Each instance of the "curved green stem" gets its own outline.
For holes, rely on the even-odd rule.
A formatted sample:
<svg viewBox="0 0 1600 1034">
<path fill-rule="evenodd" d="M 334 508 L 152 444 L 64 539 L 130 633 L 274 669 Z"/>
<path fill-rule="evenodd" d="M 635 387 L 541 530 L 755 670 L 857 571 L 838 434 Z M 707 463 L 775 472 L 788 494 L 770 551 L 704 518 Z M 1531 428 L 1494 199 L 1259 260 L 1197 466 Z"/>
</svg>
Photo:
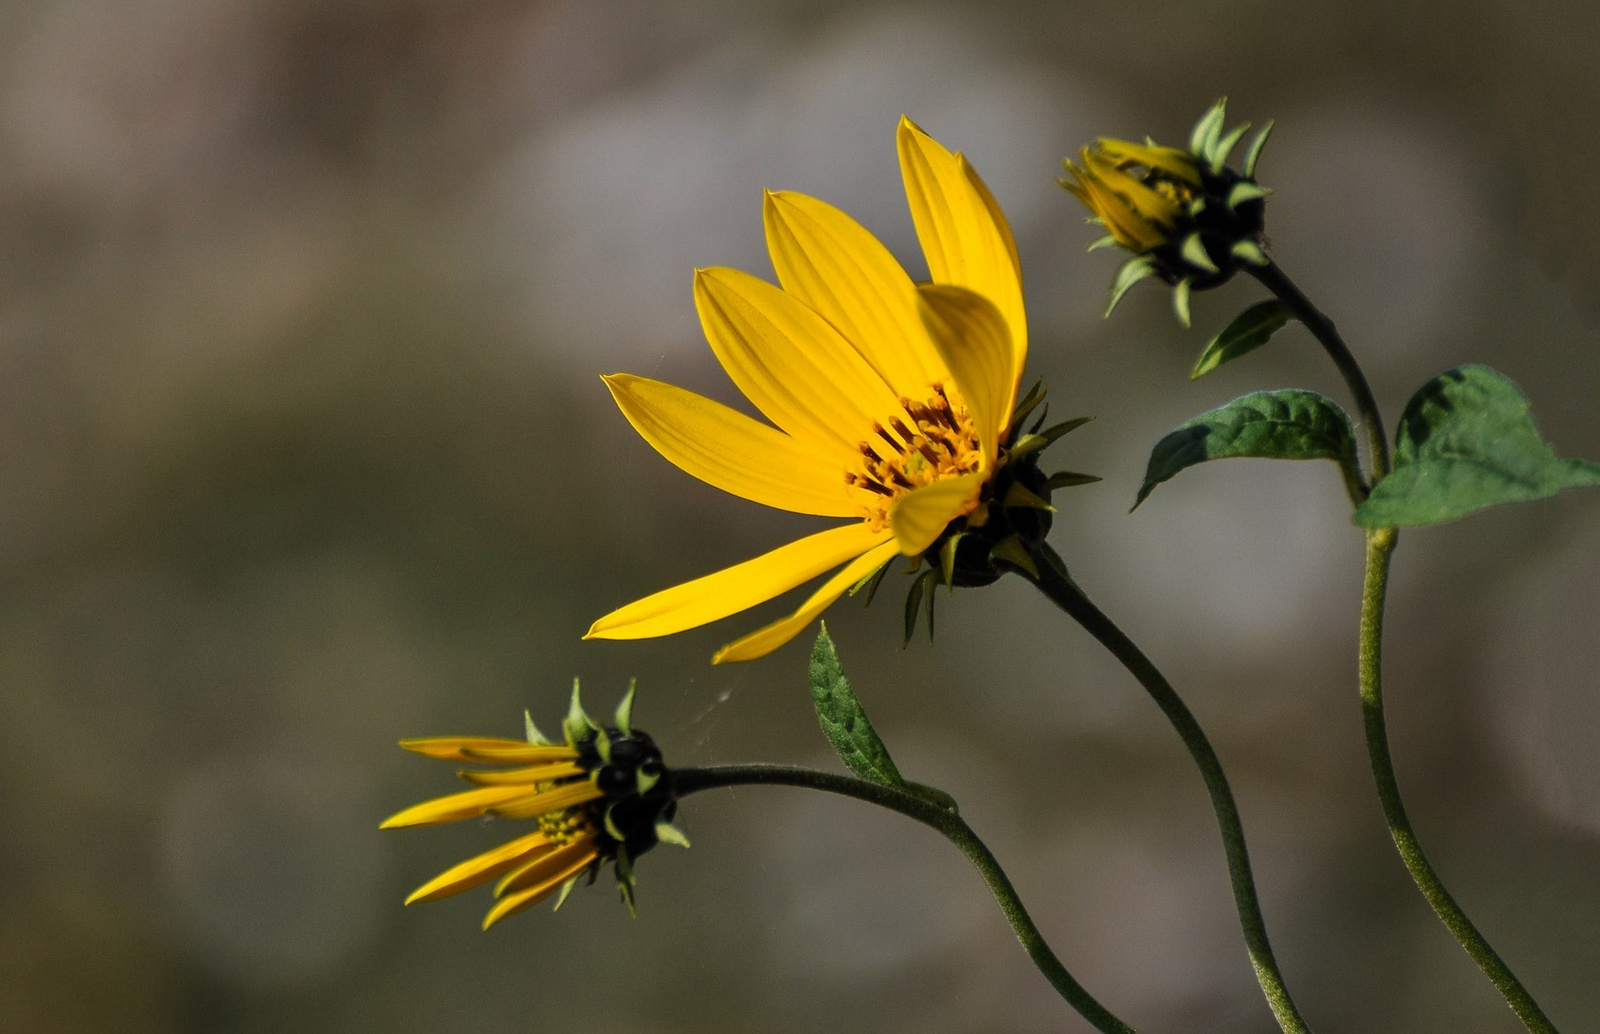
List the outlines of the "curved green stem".
<svg viewBox="0 0 1600 1034">
<path fill-rule="evenodd" d="M 1043 938 L 996 858 L 966 822 L 955 813 L 914 794 L 861 779 L 799 767 L 767 764 L 748 764 L 674 770 L 673 789 L 680 798 L 705 789 L 743 785 L 785 785 L 830 792 L 881 806 L 927 825 L 952 841 L 977 868 L 1027 954 L 1059 994 L 1102 1034 L 1136 1034 L 1135 1029 L 1114 1015 L 1075 980 Z"/>
<path fill-rule="evenodd" d="M 1309 299 L 1274 262 L 1264 266 L 1247 267 L 1260 283 L 1290 307 L 1327 352 L 1345 381 L 1352 394 L 1366 431 L 1374 484 L 1388 473 L 1391 465 L 1387 440 L 1380 412 L 1372 392 L 1361 369 L 1329 318 L 1314 306 Z"/>
<path fill-rule="evenodd" d="M 1249 956 L 1258 981 L 1280 1028 L 1289 1034 L 1304 1034 L 1310 1030 L 1291 998 L 1272 951 L 1254 883 L 1240 815 L 1219 758 L 1194 716 L 1167 680 L 1125 633 L 1091 602 L 1066 574 L 1064 564 L 1048 545 L 1041 545 L 1035 558 L 1039 576 L 1034 583 L 1053 602 L 1088 631 L 1140 682 L 1178 733 L 1200 771 L 1221 830 L 1233 894 Z"/>
<path fill-rule="evenodd" d="M 1434 911 L 1498 990 L 1529 1031 L 1552 1034 L 1557 1030 L 1528 992 L 1454 900 L 1425 855 L 1410 822 L 1401 797 L 1387 738 L 1381 675 L 1381 646 L 1387 581 L 1391 558 L 1398 536 L 1397 529 L 1378 529 L 1367 532 L 1366 562 L 1360 623 L 1359 680 L 1367 747 L 1387 825 L 1397 849 L 1411 877 Z"/>
</svg>

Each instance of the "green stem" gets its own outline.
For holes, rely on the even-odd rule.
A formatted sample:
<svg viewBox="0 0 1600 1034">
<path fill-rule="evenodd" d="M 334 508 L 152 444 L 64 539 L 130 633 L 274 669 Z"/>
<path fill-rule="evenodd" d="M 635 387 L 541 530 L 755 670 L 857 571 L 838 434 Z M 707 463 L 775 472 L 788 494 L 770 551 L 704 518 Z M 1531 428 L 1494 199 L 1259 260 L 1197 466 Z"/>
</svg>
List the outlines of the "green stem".
<svg viewBox="0 0 1600 1034">
<path fill-rule="evenodd" d="M 1306 1034 L 1309 1029 L 1291 998 L 1273 954 L 1254 883 L 1240 815 L 1219 759 L 1195 717 L 1166 679 L 1130 638 L 1088 599 L 1066 574 L 1064 564 L 1048 545 L 1041 545 L 1035 559 L 1039 575 L 1034 584 L 1105 647 L 1143 686 L 1178 733 L 1202 775 L 1221 830 L 1233 894 L 1248 953 L 1258 981 L 1280 1028 L 1288 1034 Z"/>
<path fill-rule="evenodd" d="M 1367 534 L 1366 564 L 1359 636 L 1359 681 L 1368 754 L 1391 837 L 1414 883 L 1452 934 L 1490 980 L 1530 1032 L 1555 1032 L 1555 1028 L 1512 972 L 1459 907 L 1424 854 L 1403 805 L 1388 742 L 1381 681 L 1381 645 L 1386 589 L 1391 557 L 1399 536 L 1396 528 L 1370 530 Z M 1332 323 L 1275 264 L 1251 268 L 1257 279 L 1290 307 L 1321 343 L 1348 384 L 1367 430 L 1374 485 L 1391 470 L 1388 448 L 1375 400 L 1359 366 Z"/>
<path fill-rule="evenodd" d="M 1274 262 L 1264 266 L 1249 266 L 1249 270 L 1265 287 L 1294 310 L 1296 316 L 1310 331 L 1327 352 L 1345 381 L 1352 394 L 1366 431 L 1374 484 L 1388 473 L 1391 468 L 1387 439 L 1377 403 L 1361 369 L 1329 318 L 1314 306 L 1309 299 Z"/>
<path fill-rule="evenodd" d="M 1527 991 L 1458 905 L 1424 854 L 1401 798 L 1387 738 L 1381 675 L 1381 645 L 1388 572 L 1399 532 L 1391 528 L 1367 532 L 1366 562 L 1360 623 L 1359 676 L 1367 748 L 1387 824 L 1397 849 L 1411 877 L 1434 911 L 1496 988 L 1529 1031 L 1553 1034 L 1557 1030 Z"/>
<path fill-rule="evenodd" d="M 673 789 L 680 798 L 706 789 L 744 785 L 786 785 L 830 792 L 881 806 L 927 825 L 952 841 L 977 868 L 1027 954 L 1059 994 L 1102 1034 L 1136 1034 L 1135 1029 L 1115 1016 L 1076 981 L 1048 945 L 998 861 L 969 825 L 955 813 L 912 793 L 859 779 L 795 766 L 752 764 L 674 770 Z"/>
</svg>

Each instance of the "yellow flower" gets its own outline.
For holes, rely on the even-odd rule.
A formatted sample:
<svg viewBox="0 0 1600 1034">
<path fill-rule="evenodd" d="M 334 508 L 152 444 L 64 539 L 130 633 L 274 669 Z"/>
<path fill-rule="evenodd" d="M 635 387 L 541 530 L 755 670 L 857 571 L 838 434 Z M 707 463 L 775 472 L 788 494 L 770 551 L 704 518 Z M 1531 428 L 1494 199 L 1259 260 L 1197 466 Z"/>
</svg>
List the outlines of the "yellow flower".
<svg viewBox="0 0 1600 1034">
<path fill-rule="evenodd" d="M 1080 153 L 1081 166 L 1065 160 L 1071 179 L 1061 179 L 1061 184 L 1078 198 L 1105 227 L 1118 245 L 1141 252 L 1167 243 L 1180 218 L 1202 184 L 1198 163 L 1193 156 L 1176 148 L 1135 144 L 1110 138 L 1098 138 L 1093 148 L 1084 148 Z"/>
<path fill-rule="evenodd" d="M 788 641 L 845 591 L 899 555 L 920 557 L 959 519 L 974 527 L 987 519 L 987 499 L 1011 423 L 1027 348 L 1020 267 L 1013 235 L 997 203 L 972 166 L 903 117 L 896 140 L 906 194 L 933 283 L 916 285 L 882 244 L 845 213 L 816 199 L 790 192 L 765 194 L 764 217 L 768 246 L 781 288 L 727 267 L 696 271 L 693 295 L 706 337 L 723 368 L 770 425 L 672 385 L 620 372 L 604 379 L 627 420 L 658 452 L 689 474 L 750 501 L 807 515 L 852 519 L 740 564 L 652 595 L 598 619 L 585 638 L 635 639 L 673 634 L 743 611 L 839 567 L 794 613 L 720 649 L 713 662 L 758 658 Z"/>
<path fill-rule="evenodd" d="M 676 808 L 671 778 L 651 737 L 630 727 L 632 687 L 618 708 L 615 726 L 600 728 L 582 712 L 575 682 L 572 709 L 565 723 L 567 743 L 549 743 L 528 723 L 528 740 L 466 736 L 435 737 L 399 741 L 402 748 L 431 758 L 506 767 L 458 771 L 459 777 L 478 788 L 419 803 L 384 820 L 381 829 L 431 825 L 484 816 L 537 821 L 537 829 L 448 869 L 412 892 L 405 905 L 448 897 L 503 876 L 493 893 L 497 900 L 482 922 L 484 929 L 561 891 L 561 901 L 581 877 L 594 876 L 607 861 L 615 864 L 618 888 L 631 910 L 633 902 L 632 860 L 662 841 L 688 845 L 681 832 L 669 824 Z"/>
</svg>

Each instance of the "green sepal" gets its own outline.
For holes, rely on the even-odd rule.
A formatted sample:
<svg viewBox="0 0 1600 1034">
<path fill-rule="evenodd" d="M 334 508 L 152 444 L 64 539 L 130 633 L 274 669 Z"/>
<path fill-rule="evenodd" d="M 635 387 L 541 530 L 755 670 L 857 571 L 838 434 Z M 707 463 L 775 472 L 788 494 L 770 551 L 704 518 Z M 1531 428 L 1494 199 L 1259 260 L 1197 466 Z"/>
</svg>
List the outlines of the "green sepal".
<svg viewBox="0 0 1600 1034">
<path fill-rule="evenodd" d="M 991 558 L 1004 561 L 1024 572 L 1036 582 L 1040 576 L 1037 567 L 1018 537 L 1012 534 L 991 547 Z"/>
<path fill-rule="evenodd" d="M 1024 508 L 1040 510 L 1052 513 L 1057 512 L 1055 507 L 1047 500 L 1037 495 L 1027 488 L 1020 482 L 1012 482 L 1002 502 L 1003 506 L 1007 508 Z"/>
<path fill-rule="evenodd" d="M 1228 157 L 1251 126 L 1250 122 L 1245 122 L 1223 136 L 1218 140 L 1209 161 L 1211 171 L 1215 174 L 1221 175 Z"/>
<path fill-rule="evenodd" d="M 615 867 L 619 894 L 622 900 L 626 905 L 632 918 L 637 918 L 636 902 L 634 892 L 636 880 L 628 853 L 622 843 L 618 843 L 616 847 Z"/>
<path fill-rule="evenodd" d="M 1248 238 L 1242 238 L 1234 242 L 1230 249 L 1230 254 L 1235 258 L 1245 263 L 1257 266 L 1265 266 L 1270 264 L 1270 260 L 1257 242 Z"/>
<path fill-rule="evenodd" d="M 1184 238 L 1180 246 L 1180 254 L 1190 265 L 1210 273 L 1219 272 L 1218 268 L 1207 253 L 1200 233 L 1191 233 Z"/>
<path fill-rule="evenodd" d="M 952 594 L 954 589 L 953 579 L 957 550 L 961 539 L 965 537 L 966 532 L 957 532 L 947 536 L 940 549 L 940 562 L 943 581 Z"/>
<path fill-rule="evenodd" d="M 902 648 L 908 647 L 913 636 L 919 612 L 925 595 L 929 587 L 929 582 L 939 575 L 930 569 L 914 579 L 908 590 L 905 606 L 904 619 L 904 634 Z"/>
<path fill-rule="evenodd" d="M 611 739 L 604 729 L 599 727 L 594 727 L 593 740 L 596 750 L 604 764 L 610 764 L 612 760 L 611 753 Z"/>
<path fill-rule="evenodd" d="M 1197 379 L 1209 372 L 1266 344 L 1274 334 L 1295 317 L 1292 307 L 1276 298 L 1252 305 L 1241 313 L 1205 347 L 1190 374 L 1191 380 Z"/>
<path fill-rule="evenodd" d="M 1092 475 L 1067 471 L 1063 471 L 1051 475 L 1044 484 L 1047 490 L 1053 492 L 1057 490 L 1100 482 L 1102 478 Z"/>
<path fill-rule="evenodd" d="M 525 738 L 530 744 L 539 745 L 550 745 L 553 741 L 549 740 L 538 728 L 531 716 L 531 712 L 525 709 L 524 713 L 525 725 Z"/>
<path fill-rule="evenodd" d="M 1189 203 L 1187 207 L 1188 214 L 1192 217 L 1198 217 L 1204 212 L 1207 206 L 1207 198 L 1203 195 L 1196 195 Z"/>
<path fill-rule="evenodd" d="M 813 648 L 808 670 L 808 679 L 820 727 L 847 769 L 859 778 L 889 787 L 901 787 L 905 783 L 877 734 L 844 674 L 836 651 L 823 623 Z"/>
<path fill-rule="evenodd" d="M 1046 448 L 1060 438 L 1090 421 L 1092 417 L 1080 417 L 1057 424 L 1042 432 L 1034 431 L 1020 437 L 1007 450 L 1008 463 Z"/>
<path fill-rule="evenodd" d="M 1226 203 L 1230 209 L 1236 210 L 1239 205 L 1268 196 L 1272 191 L 1252 181 L 1243 180 L 1236 183 L 1230 188 Z"/>
<path fill-rule="evenodd" d="M 1038 378 L 1023 397 L 1017 402 L 1014 408 L 1010 425 L 1012 433 L 1019 427 L 1029 414 L 1045 399 L 1046 391 L 1042 377 Z"/>
<path fill-rule="evenodd" d="M 1349 418 L 1337 404 L 1317 393 L 1296 389 L 1254 392 L 1192 419 L 1162 438 L 1151 451 L 1143 484 L 1132 509 L 1137 509 L 1157 486 L 1187 468 L 1209 460 L 1246 457 L 1288 459 L 1329 459 L 1339 465 L 1349 488 L 1353 477 L 1358 482 L 1353 433 Z"/>
<path fill-rule="evenodd" d="M 580 686 L 579 679 L 575 677 L 568 715 L 563 721 L 563 730 L 567 744 L 574 747 L 588 736 L 597 727 L 583 709 L 580 698 Z"/>
<path fill-rule="evenodd" d="M 626 836 L 616 825 L 612 815 L 615 805 L 611 805 L 605 809 L 603 817 L 603 825 L 605 832 L 620 844 L 626 841 Z"/>
<path fill-rule="evenodd" d="M 1117 246 L 1119 242 L 1114 234 L 1109 233 L 1093 240 L 1085 250 L 1090 252 L 1104 248 Z"/>
<path fill-rule="evenodd" d="M 641 768 L 635 769 L 636 787 L 637 793 L 642 796 L 648 793 L 659 781 L 661 777 L 660 773 L 647 773 Z"/>
<path fill-rule="evenodd" d="M 1142 280 L 1155 275 L 1157 271 L 1153 259 L 1147 256 L 1135 256 L 1127 261 L 1120 267 L 1112 285 L 1110 299 L 1103 318 L 1108 318 L 1122 298 L 1133 286 Z"/>
<path fill-rule="evenodd" d="M 571 877 L 562 886 L 555 899 L 552 911 L 559 911 L 562 906 L 566 901 L 577 884 L 582 877 L 581 872 L 579 875 Z"/>
<path fill-rule="evenodd" d="M 930 643 L 935 641 L 935 619 L 936 601 L 938 596 L 937 591 L 936 572 L 929 570 L 927 577 L 929 583 L 926 591 L 927 605 L 927 629 Z"/>
<path fill-rule="evenodd" d="M 1195 124 L 1191 132 L 1189 143 L 1190 152 L 1209 163 L 1226 117 L 1226 96 L 1217 100 L 1201 117 Z"/>
<path fill-rule="evenodd" d="M 658 841 L 687 849 L 691 847 L 689 839 L 684 832 L 669 822 L 663 819 L 656 822 L 654 829 Z"/>
<path fill-rule="evenodd" d="M 632 737 L 631 719 L 636 690 L 637 678 L 630 678 L 628 688 L 624 696 L 617 706 L 614 713 L 614 725 L 626 737 Z"/>
<path fill-rule="evenodd" d="M 1241 170 L 1244 178 L 1254 180 L 1256 165 L 1274 125 L 1273 121 L 1269 119 L 1247 149 Z"/>
<path fill-rule="evenodd" d="M 1172 293 L 1172 302 L 1174 314 L 1181 325 L 1186 329 L 1191 327 L 1190 299 L 1192 288 L 1191 279 L 1186 277 L 1180 280 L 1174 287 Z"/>
<path fill-rule="evenodd" d="M 870 607 L 878 589 L 888 571 L 889 561 L 881 565 L 873 573 L 865 577 L 850 590 L 850 595 L 855 595 L 864 587 L 867 593 L 863 606 Z"/>
<path fill-rule="evenodd" d="M 1600 486 L 1600 465 L 1581 459 L 1561 459 L 1542 438 L 1530 414 L 1530 403 L 1512 381 L 1485 365 L 1466 365 L 1444 372 L 1424 385 L 1407 403 L 1396 438 L 1393 470 L 1376 484 L 1354 515 L 1355 524 L 1370 528 L 1416 526 L 1443 523 L 1496 504 L 1545 499 L 1567 488 Z"/>
</svg>

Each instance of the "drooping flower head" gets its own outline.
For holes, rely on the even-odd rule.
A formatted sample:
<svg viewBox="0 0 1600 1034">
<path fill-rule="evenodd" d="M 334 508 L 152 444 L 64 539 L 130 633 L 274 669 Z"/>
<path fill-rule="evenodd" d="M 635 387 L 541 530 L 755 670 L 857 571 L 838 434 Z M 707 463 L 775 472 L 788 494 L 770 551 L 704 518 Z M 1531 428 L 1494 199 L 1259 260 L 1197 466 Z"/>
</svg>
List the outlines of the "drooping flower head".
<svg viewBox="0 0 1600 1034">
<path fill-rule="evenodd" d="M 779 286 L 730 268 L 701 269 L 695 273 L 694 297 L 706 338 L 730 378 L 770 424 L 673 385 L 623 373 L 603 378 L 628 421 L 665 458 L 705 482 L 758 504 L 823 517 L 850 519 L 745 562 L 649 596 L 598 619 L 585 638 L 637 639 L 674 634 L 742 611 L 838 568 L 794 613 L 722 648 L 714 662 L 757 658 L 787 642 L 837 598 L 900 556 L 938 561 L 948 582 L 974 584 L 999 576 L 995 564 L 1024 551 L 1013 539 L 1019 529 L 1041 537 L 1048 524 L 1048 488 L 1035 460 L 1044 439 L 1020 450 L 1018 387 L 1028 350 L 1021 273 L 1012 231 L 988 188 L 962 155 L 950 152 L 905 118 L 896 140 L 906 195 L 933 283 L 916 285 L 882 244 L 844 212 L 811 197 L 787 192 L 765 194 L 765 234 Z"/>
<path fill-rule="evenodd" d="M 1119 269 L 1107 315 L 1133 283 L 1154 276 L 1174 286 L 1173 303 L 1181 321 L 1188 325 L 1189 292 L 1219 286 L 1245 264 L 1264 265 L 1267 260 L 1261 248 L 1266 190 L 1254 180 L 1255 166 L 1272 126 L 1270 121 L 1250 145 L 1240 171 L 1226 166 L 1228 157 L 1249 128 L 1248 122 L 1224 133 L 1226 100 L 1219 100 L 1194 126 L 1187 150 L 1102 137 L 1080 152 L 1080 162 L 1063 161 L 1069 175 L 1059 182 L 1088 208 L 1094 221 L 1102 224 L 1108 233 L 1089 247 L 1119 246 L 1136 254 Z"/>
<path fill-rule="evenodd" d="M 406 905 L 455 895 L 502 876 L 493 894 L 497 900 L 483 921 L 484 929 L 559 892 L 557 908 L 581 878 L 594 879 L 605 864 L 613 863 L 619 892 L 632 911 L 634 884 L 632 861 L 662 841 L 688 846 L 687 838 L 671 823 L 676 807 L 671 775 L 651 737 L 630 726 L 634 691 L 631 684 L 610 727 L 597 726 L 583 710 L 575 680 L 571 706 L 564 725 L 565 742 L 551 743 L 527 718 L 525 739 L 461 736 L 402 740 L 401 747 L 431 758 L 492 766 L 458 771 L 459 777 L 478 788 L 417 804 L 386 819 L 380 829 L 438 824 L 482 816 L 533 821 L 538 828 L 455 866 L 422 885 L 406 899 Z"/>
</svg>

